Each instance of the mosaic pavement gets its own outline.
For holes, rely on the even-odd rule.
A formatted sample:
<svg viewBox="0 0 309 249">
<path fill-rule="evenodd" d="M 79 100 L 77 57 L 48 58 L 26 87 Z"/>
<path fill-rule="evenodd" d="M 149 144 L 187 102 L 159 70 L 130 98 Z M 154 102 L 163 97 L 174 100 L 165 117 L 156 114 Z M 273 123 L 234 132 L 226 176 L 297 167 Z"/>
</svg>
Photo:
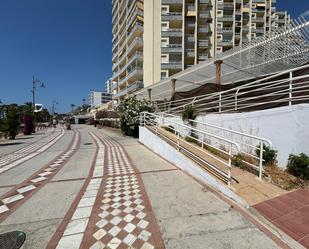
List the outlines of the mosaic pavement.
<svg viewBox="0 0 309 249">
<path fill-rule="evenodd" d="M 47 248 L 55 248 L 59 249 L 70 248 L 89 248 L 93 249 L 108 248 L 113 249 L 120 248 L 140 248 L 144 249 L 161 248 L 165 248 L 154 216 L 140 176 L 124 150 L 117 142 L 108 137 L 101 139 L 94 134 L 90 133 L 93 138 L 96 142 L 98 147 L 97 154 L 89 178 L 85 183 L 80 196 L 70 209 L 64 220 L 51 240 Z"/>
<path fill-rule="evenodd" d="M 21 149 L 9 154 L 0 157 L 0 174 L 5 172 L 10 169 L 11 169 L 24 162 L 36 156 L 45 151 L 50 147 L 56 143 L 60 138 L 62 138 L 65 133 L 66 132 L 62 129 L 57 129 L 55 132 L 44 138 L 40 140 Z"/>
<path fill-rule="evenodd" d="M 53 178 L 56 174 L 66 163 L 70 159 L 77 149 L 79 144 L 79 132 L 74 131 L 74 135 L 70 144 L 66 150 L 41 169 L 31 176 L 26 180 L 20 184 L 19 184 L 12 190 L 8 192 L 0 197 L 0 222 L 7 218 L 12 212 L 30 198 L 32 194 L 37 191 Z M 57 136 L 62 136 L 65 133 L 62 129 L 59 135 Z"/>
</svg>

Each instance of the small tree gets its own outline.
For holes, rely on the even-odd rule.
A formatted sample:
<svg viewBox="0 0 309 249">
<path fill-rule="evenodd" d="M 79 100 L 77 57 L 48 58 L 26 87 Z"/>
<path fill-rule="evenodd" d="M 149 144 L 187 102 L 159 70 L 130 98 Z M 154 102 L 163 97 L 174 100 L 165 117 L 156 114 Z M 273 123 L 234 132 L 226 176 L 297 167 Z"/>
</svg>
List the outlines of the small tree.
<svg viewBox="0 0 309 249">
<path fill-rule="evenodd" d="M 31 134 L 34 130 L 35 129 L 33 119 L 31 115 L 27 114 L 25 114 L 23 118 L 24 126 L 23 131 L 24 135 L 31 135 Z"/>
<path fill-rule="evenodd" d="M 12 106 L 7 109 L 6 117 L 3 122 L 3 131 L 8 135 L 10 139 L 14 140 L 19 131 L 19 127 L 20 123 L 18 114 L 17 113 L 17 108 Z"/>
<path fill-rule="evenodd" d="M 185 106 L 182 112 L 182 120 L 186 123 L 187 123 L 192 127 L 194 127 L 194 120 L 195 120 L 197 116 L 197 112 L 196 108 L 192 105 L 190 104 Z M 192 129 L 191 131 L 190 129 L 190 133 L 189 135 L 196 138 L 197 136 Z"/>
<path fill-rule="evenodd" d="M 296 155 L 292 154 L 289 156 L 288 161 L 287 169 L 289 173 L 297 177 L 299 177 L 305 180 L 309 180 L 309 156 L 303 153 L 298 154 L 300 155 Z"/>
<path fill-rule="evenodd" d="M 130 96 L 125 98 L 125 99 L 121 101 L 117 108 L 117 111 L 120 117 L 120 125 L 122 132 L 126 135 L 131 136 L 138 137 L 138 130 L 140 119 L 140 113 L 144 111 L 150 112 L 154 112 L 155 108 L 152 102 L 144 99 L 143 100 L 139 100 L 134 96 Z"/>
</svg>

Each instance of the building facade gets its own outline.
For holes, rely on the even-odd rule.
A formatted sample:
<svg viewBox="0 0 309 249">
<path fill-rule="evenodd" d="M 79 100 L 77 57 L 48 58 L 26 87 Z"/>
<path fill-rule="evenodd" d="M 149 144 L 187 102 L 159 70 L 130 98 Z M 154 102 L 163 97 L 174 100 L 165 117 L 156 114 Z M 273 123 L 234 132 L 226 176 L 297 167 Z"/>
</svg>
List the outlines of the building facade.
<svg viewBox="0 0 309 249">
<path fill-rule="evenodd" d="M 112 88 L 115 92 L 114 99 L 118 99 L 143 87 L 148 86 L 196 64 L 236 46 L 249 41 L 253 38 L 262 36 L 276 28 L 281 28 L 289 23 L 289 15 L 285 12 L 276 12 L 275 4 L 277 0 L 121 0 L 112 0 L 113 42 L 113 65 Z"/>
<path fill-rule="evenodd" d="M 88 96 L 88 98 L 89 104 L 91 108 L 97 107 L 105 103 L 107 103 L 111 101 L 112 99 L 112 95 L 110 93 L 97 91 L 91 91 Z"/>
</svg>

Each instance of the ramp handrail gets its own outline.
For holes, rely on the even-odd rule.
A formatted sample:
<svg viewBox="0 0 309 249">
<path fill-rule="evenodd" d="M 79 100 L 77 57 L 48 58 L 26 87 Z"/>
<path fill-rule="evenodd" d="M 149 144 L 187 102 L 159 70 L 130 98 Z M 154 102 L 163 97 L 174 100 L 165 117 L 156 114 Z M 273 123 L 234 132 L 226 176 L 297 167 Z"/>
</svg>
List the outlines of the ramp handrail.
<svg viewBox="0 0 309 249">
<path fill-rule="evenodd" d="M 215 167 L 210 163 L 206 164 L 218 173 L 223 176 L 227 179 L 228 186 L 231 186 L 232 174 L 231 170 L 232 166 L 232 157 L 237 154 L 240 150 L 239 144 L 234 141 L 215 135 L 203 130 L 175 121 L 169 119 L 162 116 L 147 112 L 142 112 L 140 116 L 140 126 L 151 126 L 155 127 L 156 132 L 158 135 L 158 127 L 164 128 L 165 123 L 171 123 L 176 127 L 169 127 L 173 132 L 176 138 L 176 142 L 168 139 L 176 145 L 178 150 L 184 150 L 188 153 L 194 158 L 199 157 L 190 150 L 180 144 L 180 139 L 184 137 L 188 137 L 193 140 L 200 146 L 195 148 L 206 154 L 218 162 L 222 164 L 227 167 L 228 174 L 219 169 Z M 228 157 L 227 161 L 208 151 L 203 148 L 212 148 L 218 151 Z M 205 137 L 211 137 L 212 139 L 217 141 L 215 145 L 209 142 Z M 217 145 L 228 145 L 228 149 L 224 150 Z M 185 140 L 181 142 L 191 144 Z M 192 136 L 192 131 L 197 136 Z M 205 161 L 204 158 L 201 158 L 202 161 Z M 202 136 L 202 139 L 198 137 Z"/>
<path fill-rule="evenodd" d="M 206 128 L 210 127 L 215 129 L 219 131 L 220 132 L 225 132 L 230 133 L 227 135 L 231 135 L 232 138 L 229 138 L 230 140 L 238 143 L 240 147 L 240 152 L 254 159 L 258 160 L 258 166 L 255 165 L 251 163 L 244 159 L 242 159 L 243 162 L 259 171 L 259 178 L 261 179 L 262 178 L 263 168 L 263 154 L 265 150 L 265 145 L 267 146 L 268 145 L 271 149 L 273 146 L 272 142 L 268 139 L 261 137 L 242 132 L 226 128 L 205 122 L 201 122 L 196 120 L 188 120 L 191 122 Z M 180 120 L 180 117 L 176 115 L 164 113 L 160 113 L 160 115 L 167 117 L 169 116 L 173 118 L 179 118 Z M 253 154 L 258 147 L 259 149 L 259 155 Z M 236 139 L 233 135 L 237 135 L 241 139 Z M 257 143 L 250 143 L 250 140 L 253 140 Z M 209 130 L 207 130 L 207 132 L 212 132 Z M 254 152 L 253 153 L 250 151 L 254 150 Z"/>
</svg>

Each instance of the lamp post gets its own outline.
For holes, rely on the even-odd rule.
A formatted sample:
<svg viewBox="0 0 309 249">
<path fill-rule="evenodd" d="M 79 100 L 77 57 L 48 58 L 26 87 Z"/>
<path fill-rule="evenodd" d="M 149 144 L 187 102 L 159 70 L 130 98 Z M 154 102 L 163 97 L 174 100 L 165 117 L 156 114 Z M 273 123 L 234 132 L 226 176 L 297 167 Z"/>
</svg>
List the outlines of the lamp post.
<svg viewBox="0 0 309 249">
<path fill-rule="evenodd" d="M 52 102 L 52 116 L 54 116 L 55 110 L 56 107 L 54 106 L 58 104 L 58 102 L 54 100 Z"/>
<path fill-rule="evenodd" d="M 35 108 L 35 96 L 36 84 L 39 83 L 40 85 L 40 87 L 45 88 L 45 86 L 44 82 L 38 79 L 35 79 L 33 75 L 32 87 L 32 91 L 31 89 L 32 94 L 32 98 L 33 112 L 34 114 Z"/>
</svg>

